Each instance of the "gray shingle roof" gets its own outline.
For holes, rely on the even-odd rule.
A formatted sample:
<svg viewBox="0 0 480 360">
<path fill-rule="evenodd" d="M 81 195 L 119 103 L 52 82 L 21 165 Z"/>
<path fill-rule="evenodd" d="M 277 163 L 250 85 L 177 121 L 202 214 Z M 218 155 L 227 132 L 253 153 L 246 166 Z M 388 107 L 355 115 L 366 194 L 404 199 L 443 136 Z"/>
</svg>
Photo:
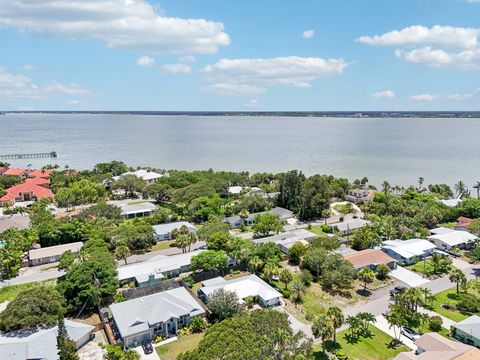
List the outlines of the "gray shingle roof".
<svg viewBox="0 0 480 360">
<path fill-rule="evenodd" d="M 454 325 L 454 327 L 466 333 L 467 333 L 480 340 L 480 317 L 475 315 L 473 315 L 466 319 L 465 319 Z"/>
</svg>

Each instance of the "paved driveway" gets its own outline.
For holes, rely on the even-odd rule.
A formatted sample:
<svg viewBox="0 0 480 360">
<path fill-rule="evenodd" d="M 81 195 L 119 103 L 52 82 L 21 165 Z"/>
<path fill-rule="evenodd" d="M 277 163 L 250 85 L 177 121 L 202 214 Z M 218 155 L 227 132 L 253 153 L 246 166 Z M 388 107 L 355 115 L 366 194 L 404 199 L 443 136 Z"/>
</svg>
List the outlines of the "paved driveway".
<svg viewBox="0 0 480 360">
<path fill-rule="evenodd" d="M 291 314 L 288 311 L 281 307 L 275 307 L 274 309 L 280 312 L 286 313 L 288 315 L 291 326 L 294 331 L 294 332 L 301 331 L 306 334 L 306 336 L 312 339 L 314 339 L 314 337 L 310 326 L 303 323 L 297 319 Z"/>
<path fill-rule="evenodd" d="M 389 335 L 393 338 L 395 338 L 395 334 L 393 328 L 390 328 L 390 326 L 388 322 L 384 316 L 380 315 L 376 317 L 377 322 L 373 325 L 376 327 L 380 330 Z M 409 339 L 402 335 L 400 335 L 400 338 L 401 342 L 413 350 L 417 350 L 417 346 Z"/>
<path fill-rule="evenodd" d="M 78 351 L 78 355 L 80 360 L 102 360 L 103 358 L 103 352 L 99 345 L 93 341 L 90 341 L 85 345 Z"/>
<path fill-rule="evenodd" d="M 404 268 L 400 266 L 396 266 L 398 267 L 390 273 L 391 276 L 405 283 L 411 287 L 416 287 L 424 285 L 430 282 L 430 280 L 422 278 L 421 276 L 414 272 Z"/>
<path fill-rule="evenodd" d="M 140 346 L 133 349 L 140 354 L 140 358 L 143 360 L 160 360 L 160 358 L 155 350 L 150 354 L 146 355 L 143 350 L 142 346 Z"/>
</svg>

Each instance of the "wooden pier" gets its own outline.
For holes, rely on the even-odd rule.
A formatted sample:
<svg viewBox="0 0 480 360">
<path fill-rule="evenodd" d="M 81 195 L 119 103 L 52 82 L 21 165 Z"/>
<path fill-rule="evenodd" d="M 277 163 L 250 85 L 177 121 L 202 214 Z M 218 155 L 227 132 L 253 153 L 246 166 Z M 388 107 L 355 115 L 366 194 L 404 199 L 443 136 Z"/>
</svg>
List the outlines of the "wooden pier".
<svg viewBox="0 0 480 360">
<path fill-rule="evenodd" d="M 57 153 L 54 151 L 46 153 L 38 153 L 22 154 L 18 154 L 0 155 L 0 160 L 22 159 L 37 158 L 57 158 Z"/>
</svg>

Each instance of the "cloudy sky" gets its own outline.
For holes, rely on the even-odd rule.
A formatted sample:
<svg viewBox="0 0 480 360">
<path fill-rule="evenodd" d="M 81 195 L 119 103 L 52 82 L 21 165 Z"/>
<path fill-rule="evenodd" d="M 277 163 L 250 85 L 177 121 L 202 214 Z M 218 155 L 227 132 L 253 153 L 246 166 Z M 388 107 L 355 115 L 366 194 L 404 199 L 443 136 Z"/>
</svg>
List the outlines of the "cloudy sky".
<svg viewBox="0 0 480 360">
<path fill-rule="evenodd" d="M 238 1 L 220 0 L 0 0 L 0 110 L 314 110 L 480 110 L 480 0 L 244 0 Z"/>
</svg>

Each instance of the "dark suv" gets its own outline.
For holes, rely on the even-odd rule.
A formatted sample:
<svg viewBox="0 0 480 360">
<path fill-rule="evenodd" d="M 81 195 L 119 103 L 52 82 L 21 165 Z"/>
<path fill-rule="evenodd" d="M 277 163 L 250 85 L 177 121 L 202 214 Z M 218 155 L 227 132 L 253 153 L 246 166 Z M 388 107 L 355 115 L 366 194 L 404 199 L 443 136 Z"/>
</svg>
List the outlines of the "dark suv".
<svg viewBox="0 0 480 360">
<path fill-rule="evenodd" d="M 396 286 L 395 288 L 390 291 L 390 297 L 392 298 L 399 294 L 401 294 L 407 290 L 407 287 L 403 286 Z"/>
<path fill-rule="evenodd" d="M 150 341 L 146 340 L 142 343 L 142 347 L 145 354 L 151 354 L 153 351 L 153 347 Z"/>
</svg>

